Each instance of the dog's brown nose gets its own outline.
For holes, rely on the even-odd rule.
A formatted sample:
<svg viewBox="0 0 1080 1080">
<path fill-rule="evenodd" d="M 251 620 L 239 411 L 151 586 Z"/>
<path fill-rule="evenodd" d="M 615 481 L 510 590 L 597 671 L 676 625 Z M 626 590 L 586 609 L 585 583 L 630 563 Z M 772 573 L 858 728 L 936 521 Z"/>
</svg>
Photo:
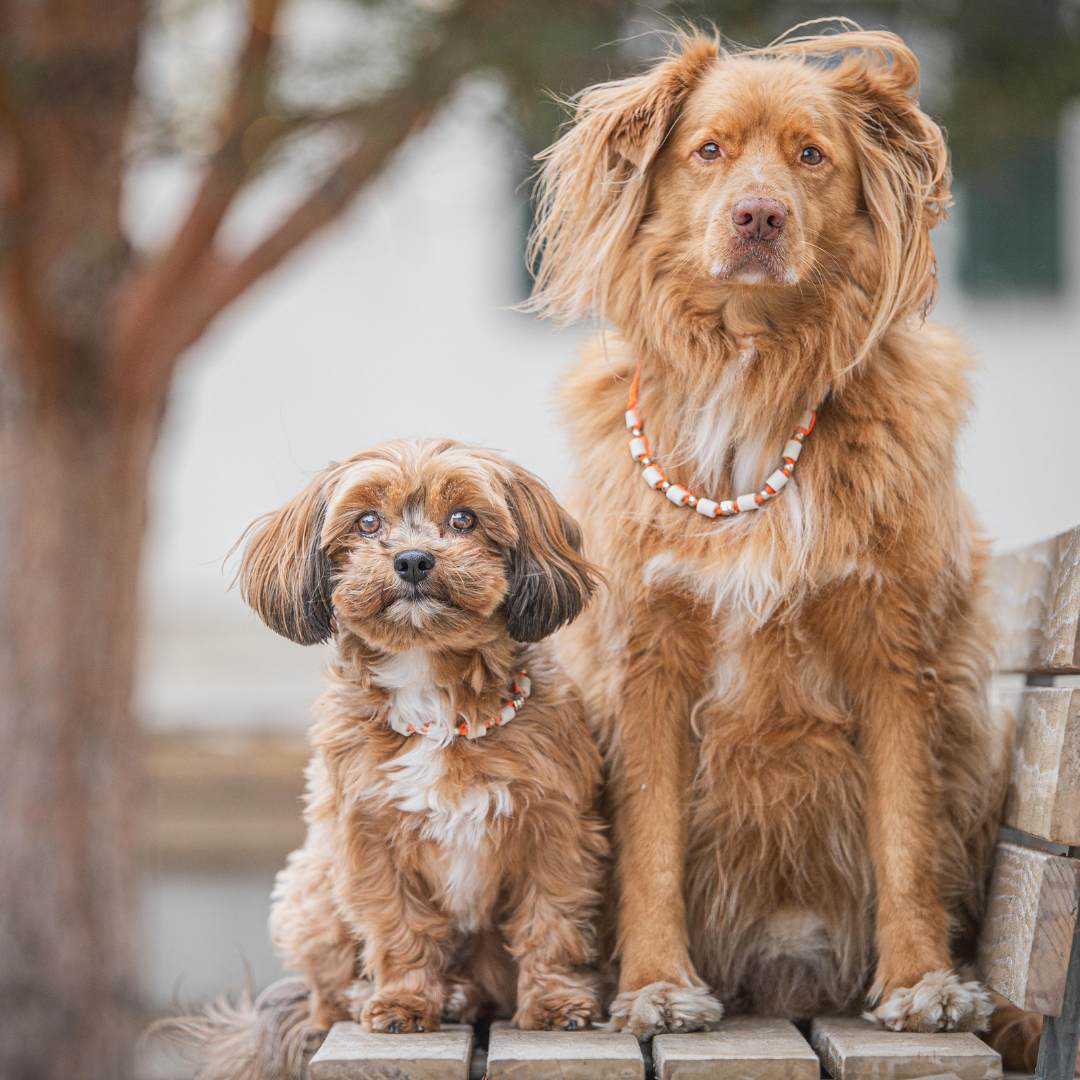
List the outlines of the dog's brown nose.
<svg viewBox="0 0 1080 1080">
<path fill-rule="evenodd" d="M 787 213 L 783 205 L 776 199 L 760 197 L 748 197 L 738 200 L 733 206 L 731 212 L 732 221 L 738 233 L 746 240 L 772 240 L 779 236 L 786 224 Z"/>
<path fill-rule="evenodd" d="M 434 565 L 434 556 L 428 552 L 420 550 L 409 550 L 398 554 L 394 560 L 394 569 L 401 578 L 412 584 L 417 584 L 427 577 Z"/>
</svg>

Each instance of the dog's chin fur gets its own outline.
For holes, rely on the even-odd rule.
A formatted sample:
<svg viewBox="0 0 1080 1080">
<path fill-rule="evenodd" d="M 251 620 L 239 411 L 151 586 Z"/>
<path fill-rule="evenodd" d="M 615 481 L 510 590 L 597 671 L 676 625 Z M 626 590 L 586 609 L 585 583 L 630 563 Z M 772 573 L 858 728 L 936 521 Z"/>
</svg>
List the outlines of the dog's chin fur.
<svg viewBox="0 0 1080 1080">
<path fill-rule="evenodd" d="M 584 722 L 582 702 L 545 643 L 531 644 L 579 614 L 597 579 L 580 552 L 580 533 L 539 480 L 492 453 L 441 441 L 387 444 L 356 455 L 313 480 L 308 489 L 257 528 L 245 554 L 240 577 L 244 595 L 273 629 L 305 644 L 335 631 L 329 687 L 318 703 L 306 797 L 307 839 L 276 879 L 270 927 L 278 953 L 303 979 L 234 1006 L 223 1000 L 166 1026 L 200 1058 L 200 1075 L 250 1080 L 298 1080 L 309 1035 L 350 1017 L 377 1032 L 431 1031 L 446 1019 L 492 1012 L 530 1028 L 579 1028 L 596 1020 L 594 921 L 607 846 L 597 808 L 601 761 Z M 528 672 L 532 692 L 509 724 L 491 726 L 480 739 L 464 739 L 500 714 L 522 669 Z M 393 568 L 400 552 L 426 551 L 431 565 L 423 581 L 409 583 Z M 455 533 L 452 522 L 458 509 L 473 514 L 474 527 Z M 357 531 L 377 513 L 379 530 Z"/>
<path fill-rule="evenodd" d="M 1008 762 L 1009 738 L 986 704 L 994 635 L 985 604 L 985 551 L 957 482 L 954 447 L 969 405 L 968 360 L 957 337 L 920 319 L 935 295 L 934 258 L 929 233 L 949 205 L 947 155 L 941 131 L 917 106 L 917 61 L 894 35 L 852 31 L 729 56 L 701 35 L 678 40 L 669 58 L 639 77 L 592 88 L 578 99 L 575 125 L 544 155 L 533 253 L 540 262 L 533 309 L 563 319 L 594 313 L 613 323 L 566 381 L 562 397 L 578 457 L 571 505 L 612 586 L 560 639 L 562 654 L 585 691 L 589 718 L 608 760 L 607 798 L 619 833 L 619 1016 L 639 1034 L 676 1027 L 675 1010 L 640 1006 L 655 988 L 709 985 L 728 1010 L 795 1017 L 861 1011 L 872 989 L 884 1023 L 911 1030 L 981 1025 L 987 1017 L 983 991 L 959 983 L 953 968 L 971 958 L 982 913 Z M 640 405 L 651 453 L 672 482 L 718 501 L 762 488 L 803 412 L 823 401 L 792 480 L 760 510 L 710 521 L 647 488 L 628 454 L 623 414 L 630 380 L 640 365 Z M 745 194 L 779 199 L 788 211 L 782 241 L 744 275 L 730 209 Z M 680 1030 L 709 1024 L 718 1003 L 703 993 L 677 1010 Z M 723 145 L 723 157 L 706 164 L 695 151 L 707 138 Z M 800 146 L 823 149 L 822 167 L 801 166 Z"/>
</svg>

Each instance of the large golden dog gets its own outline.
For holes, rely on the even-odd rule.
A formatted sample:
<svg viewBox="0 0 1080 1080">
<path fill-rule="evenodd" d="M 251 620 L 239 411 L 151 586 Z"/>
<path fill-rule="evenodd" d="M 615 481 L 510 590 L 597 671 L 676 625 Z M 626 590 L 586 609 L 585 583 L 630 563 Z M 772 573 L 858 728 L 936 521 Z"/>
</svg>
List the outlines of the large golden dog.
<svg viewBox="0 0 1080 1080">
<path fill-rule="evenodd" d="M 542 157 L 536 310 L 568 319 L 592 312 L 615 326 L 593 344 L 563 390 L 579 465 L 571 506 L 611 587 L 562 637 L 563 654 L 586 693 L 588 711 L 605 756 L 618 857 L 618 989 L 612 1023 L 638 1034 L 702 1027 L 727 1008 L 796 1017 L 869 1007 L 883 1024 L 902 1030 L 984 1029 L 992 1008 L 988 993 L 962 975 L 982 911 L 1010 740 L 986 706 L 993 637 L 983 603 L 985 552 L 956 479 L 955 444 L 969 406 L 968 359 L 957 336 L 921 320 L 934 297 L 935 265 L 929 232 L 945 215 L 950 177 L 942 131 L 917 105 L 918 62 L 894 34 L 850 31 L 733 55 L 691 34 L 646 75 L 592 88 L 579 99 L 574 126 Z M 640 400 L 623 423 L 634 370 L 640 369 Z M 627 423 L 647 439 L 628 451 Z"/>
</svg>

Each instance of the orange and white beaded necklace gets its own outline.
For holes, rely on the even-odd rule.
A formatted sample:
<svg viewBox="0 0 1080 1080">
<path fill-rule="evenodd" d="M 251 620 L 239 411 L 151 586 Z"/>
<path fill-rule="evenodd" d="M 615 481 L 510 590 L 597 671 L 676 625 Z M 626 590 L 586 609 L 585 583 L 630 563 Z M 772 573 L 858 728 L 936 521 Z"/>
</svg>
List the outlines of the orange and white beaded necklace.
<svg viewBox="0 0 1080 1080">
<path fill-rule="evenodd" d="M 664 493 L 673 504 L 693 509 L 707 517 L 724 517 L 757 509 L 774 496 L 786 485 L 800 456 L 804 438 L 812 431 L 816 421 L 816 409 L 806 412 L 783 451 L 782 465 L 770 475 L 761 491 L 742 495 L 732 500 L 715 501 L 695 495 L 682 486 L 669 481 L 653 457 L 644 430 L 644 423 L 638 412 L 640 369 L 638 364 L 632 383 L 625 415 L 627 427 L 631 434 L 629 445 L 631 457 L 642 466 L 643 478 L 649 486 Z"/>
<path fill-rule="evenodd" d="M 474 740 L 485 736 L 491 727 L 504 725 L 516 715 L 530 695 L 532 683 L 524 670 L 516 675 L 513 685 L 514 694 L 501 708 L 498 714 L 478 722 L 470 733 L 468 721 L 462 721 L 454 727 L 454 734 Z M 420 727 L 402 722 L 396 718 L 392 711 L 392 706 L 387 705 L 389 725 L 400 734 L 407 735 L 419 734 L 440 740 L 444 738 L 445 728 L 430 722 Z"/>
</svg>

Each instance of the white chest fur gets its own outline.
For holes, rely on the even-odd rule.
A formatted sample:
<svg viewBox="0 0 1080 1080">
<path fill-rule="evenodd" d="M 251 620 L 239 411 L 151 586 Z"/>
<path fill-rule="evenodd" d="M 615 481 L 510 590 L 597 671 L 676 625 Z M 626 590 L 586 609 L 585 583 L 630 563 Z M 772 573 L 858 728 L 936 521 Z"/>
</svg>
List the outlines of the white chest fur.
<svg viewBox="0 0 1080 1080">
<path fill-rule="evenodd" d="M 481 887 L 487 876 L 481 871 L 490 853 L 487 838 L 489 819 L 512 815 L 513 805 L 507 786 L 485 782 L 449 791 L 444 784 L 447 748 L 454 739 L 453 726 L 456 716 L 451 695 L 434 683 L 430 656 L 421 649 L 393 657 L 373 670 L 375 682 L 390 691 L 390 714 L 400 722 L 395 727 L 411 725 L 419 728 L 429 723 L 446 732 L 443 740 L 411 735 L 402 753 L 384 766 L 386 777 L 381 796 L 402 812 L 419 815 L 422 836 L 436 842 L 443 853 L 442 901 L 464 929 L 477 929 L 484 915 Z"/>
</svg>

